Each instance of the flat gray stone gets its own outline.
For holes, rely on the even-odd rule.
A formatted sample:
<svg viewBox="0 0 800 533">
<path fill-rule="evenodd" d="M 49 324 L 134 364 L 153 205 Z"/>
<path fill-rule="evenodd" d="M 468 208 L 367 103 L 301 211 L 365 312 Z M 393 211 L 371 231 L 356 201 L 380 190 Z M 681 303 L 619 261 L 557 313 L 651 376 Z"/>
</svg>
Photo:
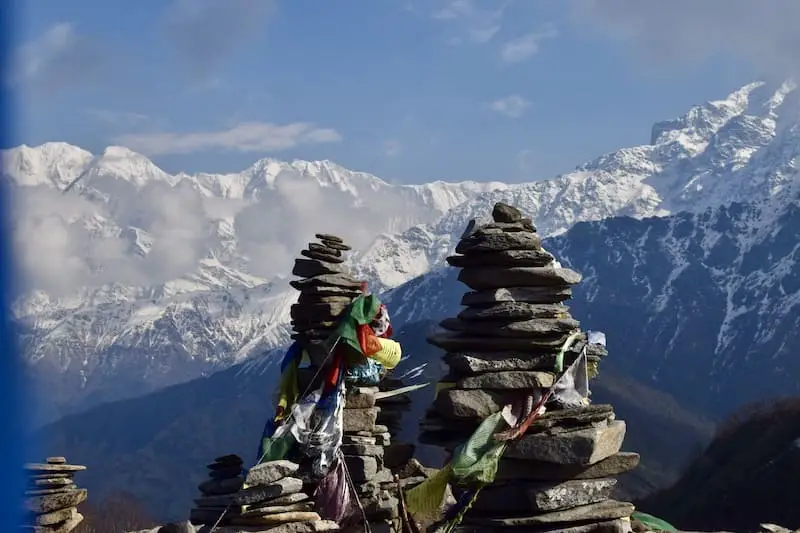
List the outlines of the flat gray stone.
<svg viewBox="0 0 800 533">
<path fill-rule="evenodd" d="M 258 526 L 226 526 L 214 528 L 214 533 L 319 533 L 339 530 L 339 526 L 335 522 L 324 520 L 309 522 L 295 522 L 274 526 L 270 525 Z M 210 525 L 206 525 L 197 530 L 197 533 L 210 533 L 212 529 Z"/>
<path fill-rule="evenodd" d="M 541 238 L 536 233 L 530 232 L 483 232 L 479 230 L 458 242 L 455 251 L 456 253 L 466 255 L 513 250 L 537 250 L 541 249 Z"/>
<path fill-rule="evenodd" d="M 562 524 L 572 522 L 586 522 L 590 521 L 599 522 L 607 521 L 630 516 L 636 508 L 633 504 L 611 500 L 603 500 L 595 503 L 523 517 L 503 518 L 469 518 L 464 521 L 470 525 L 482 525 L 492 527 L 511 527 Z"/>
<path fill-rule="evenodd" d="M 564 524 L 553 527 L 535 527 L 531 529 L 514 528 L 512 531 L 519 533 L 631 533 L 631 524 L 629 520 L 623 518 L 609 521 L 585 524 Z M 509 531 L 508 526 L 493 527 L 483 526 L 462 525 L 454 529 L 454 533 L 503 533 Z"/>
<path fill-rule="evenodd" d="M 342 268 L 337 265 L 330 263 L 321 261 L 317 259 L 305 258 L 297 258 L 292 271 L 292 275 L 305 278 L 309 278 L 315 276 L 329 274 L 337 274 L 343 272 Z"/>
<path fill-rule="evenodd" d="M 508 337 L 484 337 L 457 332 L 439 331 L 427 337 L 428 342 L 449 352 L 474 351 L 496 352 L 501 351 L 516 351 L 537 354 L 551 352 L 561 347 L 567 338 L 568 334 L 556 334 L 522 338 Z"/>
<path fill-rule="evenodd" d="M 335 274 L 325 274 L 300 280 L 293 280 L 289 284 L 296 289 L 302 291 L 307 287 L 336 287 L 344 289 L 359 290 L 362 284 L 350 276 L 342 273 Z"/>
<path fill-rule="evenodd" d="M 452 418 L 483 419 L 499 411 L 505 404 L 504 395 L 496 392 L 477 389 L 467 390 L 451 388 L 440 391 L 434 402 L 435 411 L 445 417 Z"/>
<path fill-rule="evenodd" d="M 86 489 L 72 489 L 62 492 L 29 497 L 25 498 L 25 508 L 30 511 L 38 514 L 47 513 L 77 506 L 88 498 Z"/>
<path fill-rule="evenodd" d="M 245 483 L 249 486 L 270 485 L 281 479 L 291 475 L 298 471 L 299 465 L 290 461 L 283 460 L 260 463 L 249 470 L 245 479 Z"/>
<path fill-rule="evenodd" d="M 499 482 L 505 481 L 524 480 L 555 481 L 567 479 L 594 479 L 617 476 L 635 469 L 639 465 L 640 457 L 638 453 L 628 452 L 620 452 L 592 465 L 561 465 L 535 461 L 501 458 L 495 479 Z"/>
<path fill-rule="evenodd" d="M 514 287 L 556 286 L 560 287 L 574 285 L 580 282 L 582 278 L 580 274 L 570 269 L 564 268 L 540 267 L 471 267 L 462 269 L 459 274 L 458 280 L 475 290 L 481 290 Z"/>
<path fill-rule="evenodd" d="M 37 515 L 35 516 L 34 523 L 41 526 L 51 526 L 69 520 L 77 511 L 74 507 L 59 510 Z"/>
<path fill-rule="evenodd" d="M 320 514 L 312 511 L 291 511 L 281 513 L 240 516 L 232 517 L 230 520 L 231 525 L 259 526 L 263 525 L 274 526 L 292 523 L 315 522 L 321 520 Z"/>
<path fill-rule="evenodd" d="M 493 321 L 469 322 L 456 318 L 448 318 L 439 323 L 442 328 L 447 330 L 488 337 L 515 337 L 526 338 L 561 333 L 568 333 L 578 329 L 580 322 L 572 318 L 548 319 L 535 319 L 512 322 L 499 322 Z"/>
<path fill-rule="evenodd" d="M 624 439 L 626 427 L 625 422 L 620 420 L 616 420 L 604 427 L 596 427 L 553 434 L 547 433 L 527 434 L 512 443 L 506 448 L 505 457 L 516 459 L 534 460 L 559 464 L 566 464 L 589 465 L 597 463 L 619 452 Z"/>
<path fill-rule="evenodd" d="M 233 496 L 232 501 L 238 505 L 251 505 L 257 503 L 264 502 L 285 495 L 300 492 L 303 487 L 303 482 L 297 478 L 287 477 L 268 485 L 260 485 L 244 489 Z"/>
<path fill-rule="evenodd" d="M 331 253 L 323 252 L 319 250 L 301 250 L 301 255 L 310 259 L 317 260 L 326 263 L 337 265 L 343 263 L 345 258 L 341 257 L 341 252 L 324 246 L 319 247 L 329 251 L 338 253 L 339 255 Z"/>
<path fill-rule="evenodd" d="M 533 304 L 525 302 L 499 302 L 488 307 L 467 308 L 458 313 L 458 318 L 466 322 L 499 321 L 509 321 L 513 320 L 520 321 L 535 319 L 552 319 L 569 318 L 569 307 L 562 304 Z"/>
<path fill-rule="evenodd" d="M 532 389 L 549 389 L 555 381 L 555 375 L 549 372 L 535 371 L 506 371 L 502 372 L 491 372 L 463 378 L 457 381 L 456 386 L 461 389 L 480 389 L 503 390 Z"/>
<path fill-rule="evenodd" d="M 367 456 L 380 458 L 384 457 L 385 449 L 383 446 L 379 446 L 375 444 L 355 444 L 349 443 L 347 444 L 343 443 L 340 449 L 344 455 L 361 456 Z"/>
<path fill-rule="evenodd" d="M 380 409 L 376 407 L 371 408 L 357 409 L 343 409 L 343 428 L 344 432 L 369 432 L 373 434 L 378 414 Z"/>
<path fill-rule="evenodd" d="M 35 463 L 28 463 L 24 465 L 24 470 L 31 472 L 47 473 L 54 472 L 62 473 L 83 471 L 86 470 L 86 466 L 81 465 L 59 464 Z"/>
<path fill-rule="evenodd" d="M 515 371 L 550 370 L 555 369 L 556 355 L 552 353 L 540 355 L 534 355 L 511 351 L 505 352 L 468 352 L 464 353 L 452 352 L 445 354 L 444 361 L 457 375 L 473 375 L 488 372 Z"/>
<path fill-rule="evenodd" d="M 500 302 L 523 302 L 537 304 L 558 303 L 570 299 L 572 295 L 571 287 L 563 286 L 548 286 L 544 287 L 508 287 L 475 291 L 465 293 L 461 300 L 461 306 L 490 306 Z"/>
<path fill-rule="evenodd" d="M 378 472 L 379 468 L 379 462 L 375 457 L 363 456 L 352 456 L 344 455 L 344 460 L 351 478 L 355 483 L 360 483 L 373 479 Z"/>
<path fill-rule="evenodd" d="M 480 512 L 505 513 L 547 512 L 572 508 L 599 502 L 608 499 L 618 480 L 611 478 L 591 480 L 573 480 L 557 483 L 517 482 L 504 485 L 491 485 L 482 490 L 480 496 L 473 505 L 474 510 Z"/>
<path fill-rule="evenodd" d="M 378 387 L 354 387 L 353 389 L 349 389 L 345 401 L 345 409 L 364 408 L 370 408 L 375 406 L 376 402 L 376 398 L 375 396 L 378 391 Z"/>
</svg>

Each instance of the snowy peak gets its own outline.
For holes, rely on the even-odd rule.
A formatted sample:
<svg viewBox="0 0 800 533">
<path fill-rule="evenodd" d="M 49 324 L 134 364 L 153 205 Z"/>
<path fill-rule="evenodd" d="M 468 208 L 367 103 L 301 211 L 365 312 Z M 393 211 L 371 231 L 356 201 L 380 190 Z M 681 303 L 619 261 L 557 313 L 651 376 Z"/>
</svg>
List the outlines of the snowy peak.
<svg viewBox="0 0 800 533">
<path fill-rule="evenodd" d="M 9 178 L 19 186 L 31 186 L 44 185 L 62 190 L 82 173 L 93 157 L 90 152 L 63 142 L 52 142 L 33 147 L 25 145 L 2 151 L 0 158 L 2 162 L 2 174 L 4 178 Z"/>
</svg>

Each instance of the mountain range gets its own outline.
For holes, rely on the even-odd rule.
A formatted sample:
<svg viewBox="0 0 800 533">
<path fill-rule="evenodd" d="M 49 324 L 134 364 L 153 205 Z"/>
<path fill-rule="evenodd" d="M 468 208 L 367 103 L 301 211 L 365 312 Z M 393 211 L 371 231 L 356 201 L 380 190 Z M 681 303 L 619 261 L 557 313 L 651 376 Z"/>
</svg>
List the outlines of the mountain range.
<svg viewBox="0 0 800 533">
<path fill-rule="evenodd" d="M 724 98 L 693 107 L 684 116 L 653 125 L 649 144 L 616 150 L 554 179 L 515 185 L 469 182 L 395 186 L 368 174 L 349 171 L 329 162 L 281 162 L 267 158 L 238 174 L 167 174 L 146 158 L 121 147 L 109 147 L 99 157 L 63 142 L 3 151 L 3 177 L 16 197 L 15 232 L 23 286 L 14 310 L 32 379 L 47 390 L 40 421 L 103 402 L 138 395 L 229 367 L 283 345 L 288 337 L 288 309 L 295 297 L 287 278 L 293 256 L 320 229 L 342 235 L 356 248 L 347 265 L 391 301 L 395 323 L 402 324 L 449 312 L 459 293 L 447 291 L 449 270 L 437 270 L 470 219 L 485 217 L 495 201 L 507 201 L 530 215 L 554 252 L 588 278 L 576 294 L 574 315 L 626 342 L 619 367 L 664 390 L 710 372 L 730 383 L 717 390 L 717 398 L 756 395 L 772 388 L 767 379 L 795 368 L 788 357 L 798 295 L 791 269 L 796 259 L 797 173 L 800 127 L 795 84 L 788 82 L 776 86 L 753 82 Z M 620 305 L 619 322 L 601 306 Z M 745 379 L 752 367 L 762 370 L 757 383 Z M 704 401 L 700 396 L 684 398 L 693 405 Z M 693 332 L 702 333 L 704 345 L 693 339 Z M 725 410 L 715 403 L 709 412 Z M 656 370 L 646 357 L 659 361 Z"/>
</svg>

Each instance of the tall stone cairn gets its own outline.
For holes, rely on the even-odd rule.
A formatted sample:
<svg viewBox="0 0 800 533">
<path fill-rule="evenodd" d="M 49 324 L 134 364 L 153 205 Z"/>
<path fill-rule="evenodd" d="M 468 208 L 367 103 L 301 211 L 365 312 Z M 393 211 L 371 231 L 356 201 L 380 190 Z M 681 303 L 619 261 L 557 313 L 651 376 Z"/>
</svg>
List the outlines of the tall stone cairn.
<svg viewBox="0 0 800 533">
<path fill-rule="evenodd" d="M 293 475 L 299 470 L 299 465 L 283 460 L 263 463 L 252 468 L 243 476 L 243 460 L 234 454 L 216 458 L 208 467 L 209 478 L 198 486 L 202 496 L 194 500 L 195 506 L 190 515 L 191 524 L 200 526 L 199 533 L 205 533 L 214 529 L 215 533 L 265 532 L 278 533 L 309 533 L 339 530 L 337 524 L 324 520 L 315 512 L 313 500 L 302 491 L 303 481 Z"/>
<path fill-rule="evenodd" d="M 84 518 L 76 507 L 87 499 L 87 490 L 79 488 L 74 482 L 73 477 L 76 472 L 86 470 L 85 466 L 68 464 L 64 457 L 50 457 L 43 463 L 33 463 L 24 465 L 28 480 L 24 503 L 27 513 L 26 523 L 21 527 L 22 531 L 42 533 L 68 533 L 76 528 Z"/>
<path fill-rule="evenodd" d="M 443 331 L 432 334 L 427 341 L 447 352 L 443 359 L 450 371 L 441 381 L 449 385 L 443 386 L 421 425 L 421 442 L 441 446 L 450 451 L 467 440 L 483 419 L 501 410 L 506 404 L 529 395 L 532 389 L 548 390 L 556 380 L 555 367 L 558 352 L 572 333 L 581 333 L 564 358 L 564 368 L 571 364 L 586 346 L 590 368 L 595 366 L 606 350 L 599 344 L 590 344 L 563 302 L 571 297 L 571 287 L 582 280 L 578 273 L 560 266 L 551 254 L 543 249 L 531 220 L 509 205 L 497 203 L 492 211 L 493 222 L 479 227 L 472 220 L 448 263 L 461 269 L 458 279 L 471 289 L 460 301 L 466 308 L 456 317 L 442 321 Z M 594 405 L 565 409 L 550 401 L 545 414 L 538 418 L 521 438 L 510 443 L 501 459 L 494 483 L 482 489 L 457 531 L 484 533 L 508 529 L 522 532 L 617 533 L 628 532 L 633 505 L 609 499 L 616 484 L 615 476 L 633 469 L 638 463 L 638 454 L 620 452 L 625 433 L 625 422 L 616 419 L 611 405 Z"/>
</svg>

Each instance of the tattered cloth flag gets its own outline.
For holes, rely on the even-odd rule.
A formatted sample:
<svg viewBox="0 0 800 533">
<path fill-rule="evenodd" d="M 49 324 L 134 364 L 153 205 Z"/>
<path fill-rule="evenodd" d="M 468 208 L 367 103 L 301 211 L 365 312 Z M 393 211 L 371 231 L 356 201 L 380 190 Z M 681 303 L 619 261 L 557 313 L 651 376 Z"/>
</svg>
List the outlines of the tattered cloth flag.
<svg viewBox="0 0 800 533">
<path fill-rule="evenodd" d="M 349 485 L 342 456 L 339 456 L 334 466 L 320 482 L 314 494 L 316 505 L 322 518 L 337 522 L 341 528 L 351 524 L 360 518 L 358 505 L 353 501 L 353 493 Z"/>
</svg>

